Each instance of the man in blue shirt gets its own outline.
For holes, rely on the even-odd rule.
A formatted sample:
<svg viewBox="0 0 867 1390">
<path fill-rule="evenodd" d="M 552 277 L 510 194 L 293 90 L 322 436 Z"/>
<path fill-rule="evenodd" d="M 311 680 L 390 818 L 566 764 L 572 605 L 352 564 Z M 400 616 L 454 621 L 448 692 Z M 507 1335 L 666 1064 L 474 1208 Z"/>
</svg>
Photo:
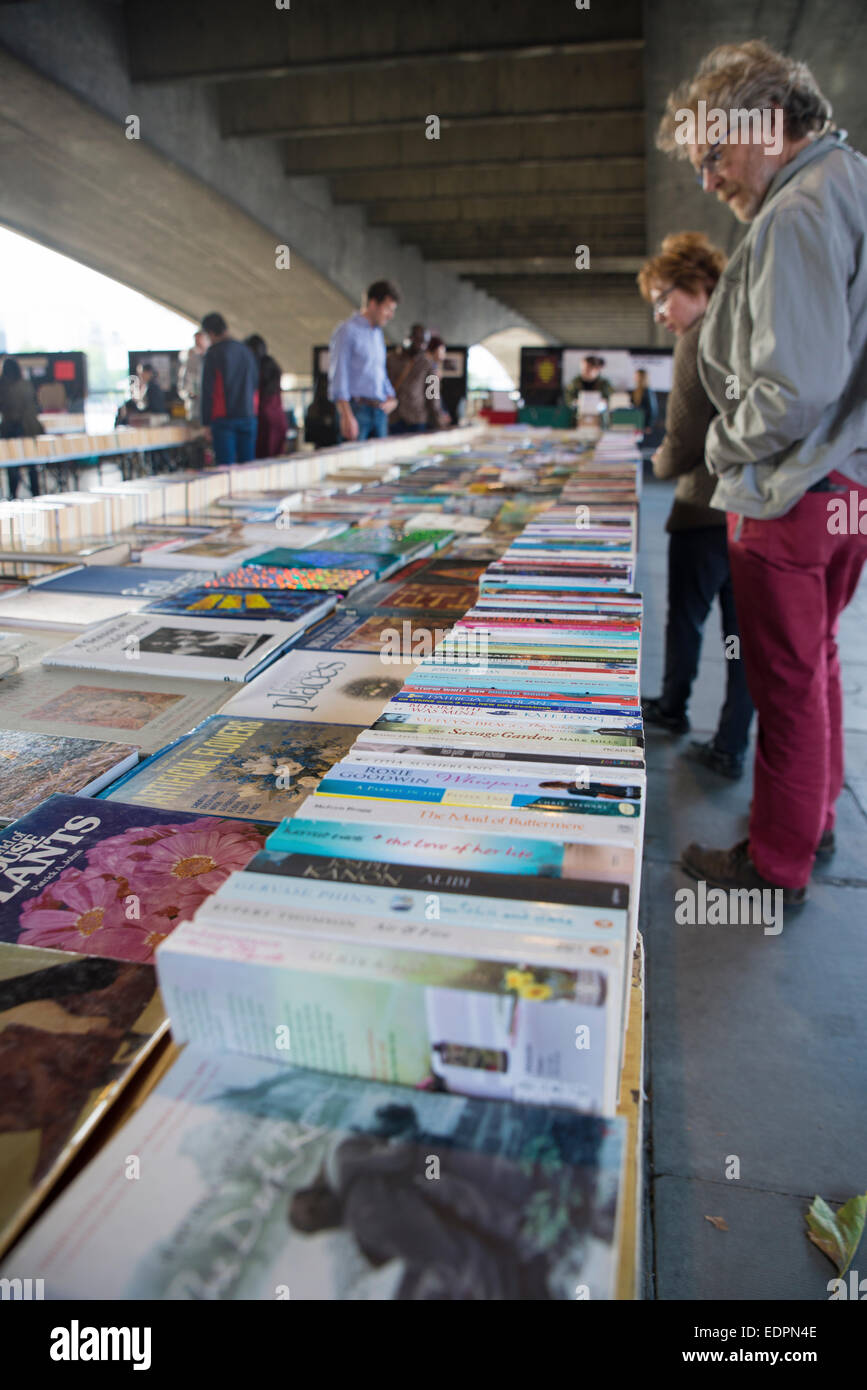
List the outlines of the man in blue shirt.
<svg viewBox="0 0 867 1390">
<path fill-rule="evenodd" d="M 381 280 L 369 286 L 365 309 L 339 325 L 330 342 L 329 381 L 329 397 L 338 407 L 341 433 L 344 440 L 352 441 L 387 436 L 387 417 L 397 404 L 386 370 L 386 347 L 382 328 L 392 319 L 400 296 L 397 288 L 391 281 Z"/>
</svg>

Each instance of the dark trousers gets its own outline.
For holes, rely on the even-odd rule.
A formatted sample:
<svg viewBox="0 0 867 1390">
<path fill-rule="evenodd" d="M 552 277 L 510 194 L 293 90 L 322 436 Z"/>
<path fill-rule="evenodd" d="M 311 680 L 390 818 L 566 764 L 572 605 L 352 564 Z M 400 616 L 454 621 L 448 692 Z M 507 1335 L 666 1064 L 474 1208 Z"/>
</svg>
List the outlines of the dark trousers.
<svg viewBox="0 0 867 1390">
<path fill-rule="evenodd" d="M 11 466 L 6 469 L 10 500 L 14 500 L 17 496 L 21 480 L 22 466 Z M 40 486 L 39 469 L 34 465 L 28 465 L 28 474 L 31 492 L 34 497 L 40 495 L 41 490 Z"/>
<path fill-rule="evenodd" d="M 668 601 L 665 650 L 665 669 L 661 697 L 662 710 L 673 715 L 685 713 L 699 665 L 704 626 L 715 598 L 720 598 L 723 643 L 726 650 L 726 696 L 713 744 L 720 751 L 740 757 L 746 746 L 754 709 L 740 653 L 740 636 L 730 573 L 726 527 L 715 526 L 697 529 L 673 531 L 669 536 Z"/>
<path fill-rule="evenodd" d="M 225 465 L 252 461 L 255 457 L 255 450 L 257 430 L 257 417 L 220 418 L 212 422 L 211 428 L 215 462 L 219 465 Z"/>
</svg>

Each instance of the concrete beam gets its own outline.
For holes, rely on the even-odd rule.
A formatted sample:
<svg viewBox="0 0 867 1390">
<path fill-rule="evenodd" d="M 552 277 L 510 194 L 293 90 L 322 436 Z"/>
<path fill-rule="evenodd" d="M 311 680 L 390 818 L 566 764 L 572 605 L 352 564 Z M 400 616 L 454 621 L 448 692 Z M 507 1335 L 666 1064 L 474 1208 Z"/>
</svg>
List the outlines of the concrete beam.
<svg viewBox="0 0 867 1390">
<path fill-rule="evenodd" d="M 505 58 L 484 59 L 472 66 L 472 81 L 467 81 L 460 67 L 447 60 L 431 61 L 408 70 L 396 69 L 388 83 L 376 72 L 352 71 L 339 80 L 325 81 L 318 75 L 225 83 L 216 88 L 222 135 L 238 137 L 311 134 L 322 136 L 417 128 L 424 139 L 428 116 L 436 114 L 442 127 L 485 121 L 516 123 L 522 119 L 558 120 L 564 111 L 574 115 L 578 103 L 585 114 L 602 111 L 632 112 L 642 109 L 643 69 L 640 52 L 620 54 L 572 55 L 517 59 Z"/>
<path fill-rule="evenodd" d="M 531 49 L 548 45 L 609 43 L 641 37 L 641 0 L 618 0 L 618 5 L 595 5 L 581 11 L 571 4 L 530 6 L 523 0 L 437 0 L 435 7 L 406 9 L 389 0 L 317 0 L 307 4 L 300 0 L 284 11 L 271 2 L 256 6 L 255 17 L 231 0 L 125 0 L 126 35 L 133 80 L 143 82 L 198 78 L 211 81 L 229 75 L 286 75 L 319 67 L 381 60 L 385 54 L 396 60 L 438 54 L 473 54 L 495 48 Z"/>
<path fill-rule="evenodd" d="M 631 191 L 644 193 L 644 160 L 639 157 L 543 162 L 516 168 L 508 162 L 471 168 L 405 169 L 397 180 L 393 171 L 347 175 L 330 180 L 331 193 L 336 203 L 370 203 L 401 200 L 504 196 L 519 197 L 569 193 L 580 196 L 594 193 Z"/>
<path fill-rule="evenodd" d="M 442 267 L 462 276 L 466 276 L 479 281 L 484 278 L 521 275 L 538 277 L 571 275 L 575 270 L 574 258 L 563 256 L 491 257 L 484 258 L 468 258 L 439 262 Z M 644 256 L 602 256 L 596 257 L 591 255 L 591 266 L 593 273 L 610 274 L 637 273 L 644 261 Z"/>
<path fill-rule="evenodd" d="M 645 131 L 642 111 L 603 115 L 596 111 L 590 114 L 561 113 L 556 122 L 545 125 L 543 146 L 536 123 L 461 125 L 457 139 L 426 140 L 423 128 L 415 122 L 410 130 L 391 130 L 374 134 L 354 131 L 351 140 L 338 136 L 294 137 L 283 142 L 284 166 L 288 175 L 345 175 L 380 171 L 395 176 L 409 170 L 430 171 L 443 168 L 472 170 L 481 166 L 534 167 L 540 163 L 568 162 L 577 166 L 620 158 L 645 158 Z"/>
<path fill-rule="evenodd" d="M 502 196 L 420 199 L 397 199 L 375 203 L 368 215 L 370 225 L 406 227 L 431 221 L 483 224 L 491 221 L 516 228 L 548 221 L 561 222 L 571 220 L 578 229 L 583 222 L 603 218 L 617 224 L 632 222 L 644 226 L 644 190 L 558 196 L 541 196 L 531 199 Z"/>
</svg>

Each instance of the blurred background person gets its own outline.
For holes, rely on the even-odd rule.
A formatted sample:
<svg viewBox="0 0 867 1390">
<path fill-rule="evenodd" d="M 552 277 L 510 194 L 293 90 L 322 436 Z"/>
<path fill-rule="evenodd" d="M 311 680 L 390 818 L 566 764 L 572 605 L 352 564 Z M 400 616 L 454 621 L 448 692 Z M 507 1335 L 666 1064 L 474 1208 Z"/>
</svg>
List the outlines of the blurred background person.
<svg viewBox="0 0 867 1390">
<path fill-rule="evenodd" d="M 207 335 L 199 329 L 194 335 L 194 342 L 187 352 L 179 374 L 178 389 L 185 406 L 187 420 L 196 425 L 201 424 L 201 402 L 203 365 L 205 353 L 210 345 Z"/>
<path fill-rule="evenodd" d="M 281 388 L 282 370 L 274 358 L 268 354 L 265 340 L 257 333 L 244 340 L 257 360 L 259 372 L 256 453 L 256 458 L 269 458 L 278 457 L 284 453 L 287 428 L 287 417 L 282 403 Z"/>
<path fill-rule="evenodd" d="M 605 366 L 605 358 L 590 353 L 582 359 L 581 371 L 567 386 L 565 392 L 566 403 L 573 408 L 577 407 L 578 397 L 581 392 L 595 392 L 601 394 L 607 406 L 613 390 L 611 382 L 601 374 Z"/>
<path fill-rule="evenodd" d="M 635 372 L 635 384 L 630 394 L 633 407 L 642 413 L 642 428 L 645 440 L 654 428 L 658 415 L 658 403 L 656 395 L 649 385 L 649 377 L 646 369 L 638 368 Z"/>
<path fill-rule="evenodd" d="M 139 363 L 136 371 L 142 384 L 142 411 L 147 414 L 162 414 L 167 413 L 168 409 L 166 394 L 158 379 L 156 371 L 151 363 Z"/>
<path fill-rule="evenodd" d="M 373 437 L 385 437 L 388 432 L 388 417 L 397 404 L 386 369 L 386 348 L 383 328 L 393 318 L 400 296 L 395 283 L 379 279 L 367 289 L 365 308 L 337 326 L 329 346 L 329 396 L 337 405 L 342 439 L 349 441 L 361 441 Z"/>
<path fill-rule="evenodd" d="M 706 395 L 698 374 L 698 342 L 707 303 L 726 265 L 726 255 L 701 233 L 685 232 L 665 237 L 659 254 L 646 262 L 637 276 L 641 293 L 654 307 L 654 318 L 676 337 L 671 392 L 667 402 L 665 438 L 651 460 L 656 478 L 677 480 L 672 509 L 665 527 L 669 534 L 668 571 L 668 607 L 665 644 L 665 664 L 661 695 L 641 701 L 645 721 L 678 735 L 689 731 L 688 704 L 698 669 L 704 626 L 715 598 L 719 597 L 724 645 L 737 638 L 736 655 L 726 661 L 726 695 L 715 735 L 708 742 L 692 741 L 687 754 L 722 775 L 737 779 L 742 773 L 753 708 L 739 651 L 739 631 L 729 565 L 725 512 L 709 505 L 717 482 L 705 464 L 705 436 L 716 411 Z"/>
<path fill-rule="evenodd" d="M 202 419 L 206 435 L 212 440 L 216 464 L 253 461 L 255 455 L 257 428 L 258 364 L 251 350 L 243 343 L 231 337 L 224 317 L 215 311 L 203 317 L 202 328 L 212 342 L 204 358 L 202 384 Z"/>
<path fill-rule="evenodd" d="M 337 406 L 328 396 L 328 376 L 322 372 L 318 378 L 312 401 L 305 414 L 304 433 L 305 442 L 313 444 L 317 448 L 332 447 L 340 442 L 340 433 Z"/>
<path fill-rule="evenodd" d="M 5 439 L 22 438 L 35 438 L 43 432 L 38 416 L 36 396 L 31 383 L 24 378 L 20 365 L 14 357 L 7 356 L 0 371 L 0 437 Z M 11 465 L 6 470 L 10 500 L 16 498 L 21 479 L 21 467 Z M 28 465 L 28 473 L 31 495 L 38 496 L 40 492 L 39 469 L 34 465 Z"/>
<path fill-rule="evenodd" d="M 395 418 L 394 433 L 419 433 L 429 429 L 439 429 L 451 424 L 451 418 L 440 408 L 439 395 L 439 378 L 446 349 L 445 344 L 439 336 L 433 336 L 425 349 L 416 354 L 397 388 L 397 404 L 394 414 Z"/>
</svg>

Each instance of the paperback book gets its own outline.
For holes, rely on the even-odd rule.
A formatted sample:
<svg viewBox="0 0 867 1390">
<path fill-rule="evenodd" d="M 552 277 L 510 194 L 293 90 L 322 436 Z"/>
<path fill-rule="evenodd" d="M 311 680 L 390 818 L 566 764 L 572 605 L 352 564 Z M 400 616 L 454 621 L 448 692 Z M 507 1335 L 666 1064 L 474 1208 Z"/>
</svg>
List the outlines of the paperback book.
<svg viewBox="0 0 867 1390">
<path fill-rule="evenodd" d="M 275 1063 L 187 1048 L 154 1093 L 22 1242 L 3 1276 L 25 1269 L 39 1271 L 50 1299 L 268 1300 L 317 1301 L 352 1300 L 515 1301 L 613 1298 L 619 1238 L 621 1185 L 626 1143 L 626 1123 L 509 1102 L 493 1103 L 321 1074 Z M 123 1166 L 130 1151 L 141 1157 L 141 1178 L 129 1183 Z M 237 1238 L 239 1194 L 245 1194 L 243 1243 Z"/>
</svg>

